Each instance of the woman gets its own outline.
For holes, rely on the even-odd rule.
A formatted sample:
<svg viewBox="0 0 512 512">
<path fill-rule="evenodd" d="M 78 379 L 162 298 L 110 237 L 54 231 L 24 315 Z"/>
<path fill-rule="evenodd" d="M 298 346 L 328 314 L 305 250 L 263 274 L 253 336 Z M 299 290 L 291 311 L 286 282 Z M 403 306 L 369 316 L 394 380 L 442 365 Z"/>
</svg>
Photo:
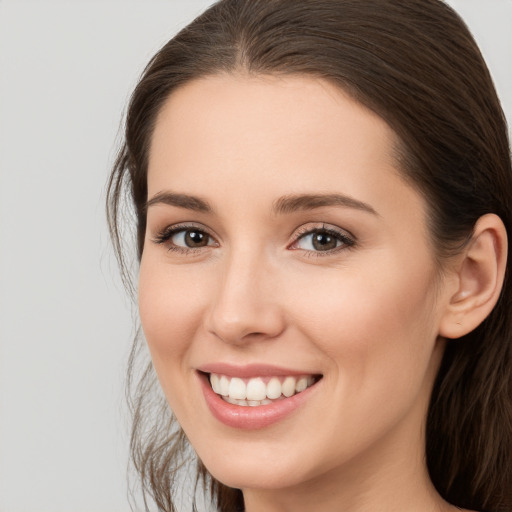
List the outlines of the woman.
<svg viewBox="0 0 512 512">
<path fill-rule="evenodd" d="M 126 186 L 137 218 L 140 316 L 152 362 L 137 384 L 131 452 L 145 488 L 161 510 L 174 510 L 172 492 L 191 443 L 198 459 L 197 482 L 202 481 L 219 510 L 275 511 L 470 510 L 511 510 L 512 415 L 510 297 L 507 238 L 511 228 L 512 173 L 505 121 L 485 63 L 464 24 L 449 7 L 437 0 L 224 0 L 214 5 L 169 42 L 151 60 L 133 94 L 127 117 L 126 138 L 110 179 L 109 220 L 122 263 L 119 227 L 120 200 Z M 153 367 L 168 404 L 151 406 Z M 140 349 L 135 344 L 130 369 Z"/>
</svg>

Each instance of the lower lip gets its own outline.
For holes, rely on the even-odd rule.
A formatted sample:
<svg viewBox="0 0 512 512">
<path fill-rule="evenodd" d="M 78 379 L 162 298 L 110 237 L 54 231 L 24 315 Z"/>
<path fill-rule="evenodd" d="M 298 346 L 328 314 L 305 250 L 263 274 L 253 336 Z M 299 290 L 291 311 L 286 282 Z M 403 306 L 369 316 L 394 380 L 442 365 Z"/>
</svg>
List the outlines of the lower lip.
<svg viewBox="0 0 512 512">
<path fill-rule="evenodd" d="M 303 391 L 291 397 L 282 399 L 266 405 L 256 406 L 238 406 L 227 402 L 214 392 L 210 385 L 208 376 L 204 374 L 199 374 L 201 385 L 206 402 L 211 412 L 215 418 L 227 426 L 240 429 L 259 429 L 267 427 L 282 420 L 302 405 L 311 395 L 317 388 L 317 383 Z"/>
</svg>

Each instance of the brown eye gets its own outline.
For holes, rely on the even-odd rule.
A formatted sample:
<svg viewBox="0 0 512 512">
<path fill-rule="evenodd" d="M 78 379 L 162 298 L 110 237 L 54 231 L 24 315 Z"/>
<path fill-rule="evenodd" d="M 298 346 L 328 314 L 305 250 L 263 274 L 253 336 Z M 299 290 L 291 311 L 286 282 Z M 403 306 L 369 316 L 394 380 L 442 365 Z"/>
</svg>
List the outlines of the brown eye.
<svg viewBox="0 0 512 512">
<path fill-rule="evenodd" d="M 203 232 L 197 231 L 187 231 L 185 235 L 185 242 L 188 247 L 202 247 L 208 245 L 209 235 Z"/>
<path fill-rule="evenodd" d="M 355 241 L 343 232 L 338 232 L 331 229 L 314 229 L 305 233 L 296 240 L 292 247 L 294 249 L 301 249 L 312 253 L 316 253 L 333 251 L 339 248 L 350 247 L 354 245 Z"/>
<path fill-rule="evenodd" d="M 320 251 L 324 251 L 331 250 L 336 248 L 339 241 L 333 236 L 327 233 L 314 233 L 312 236 L 312 245 L 315 250 Z"/>
<path fill-rule="evenodd" d="M 170 240 L 172 244 L 179 247 L 190 248 L 198 248 L 205 247 L 211 244 L 211 237 L 206 233 L 202 231 L 195 229 L 184 229 L 174 233 Z"/>
</svg>

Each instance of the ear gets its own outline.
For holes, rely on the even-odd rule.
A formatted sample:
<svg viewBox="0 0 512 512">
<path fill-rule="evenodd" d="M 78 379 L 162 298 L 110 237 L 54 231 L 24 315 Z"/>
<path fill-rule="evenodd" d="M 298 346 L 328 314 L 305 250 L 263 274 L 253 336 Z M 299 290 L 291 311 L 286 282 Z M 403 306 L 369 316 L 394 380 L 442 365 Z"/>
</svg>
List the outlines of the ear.
<svg viewBox="0 0 512 512">
<path fill-rule="evenodd" d="M 507 236 L 505 227 L 501 219 L 495 214 L 486 214 L 477 221 L 470 241 L 457 259 L 457 264 L 455 270 L 455 292 L 450 291 L 449 302 L 440 323 L 440 335 L 446 338 L 458 338 L 474 330 L 489 314 L 497 303 L 502 287 L 505 273 L 507 256 Z"/>
</svg>

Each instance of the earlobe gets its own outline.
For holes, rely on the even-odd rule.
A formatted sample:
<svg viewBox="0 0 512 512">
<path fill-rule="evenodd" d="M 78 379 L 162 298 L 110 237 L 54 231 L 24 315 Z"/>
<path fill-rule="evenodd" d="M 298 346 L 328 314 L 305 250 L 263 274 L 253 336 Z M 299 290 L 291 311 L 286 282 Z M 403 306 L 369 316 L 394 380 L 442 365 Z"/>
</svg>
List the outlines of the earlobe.
<svg viewBox="0 0 512 512">
<path fill-rule="evenodd" d="M 456 269 L 458 286 L 456 290 L 449 298 L 446 310 L 440 325 L 440 335 L 446 338 L 458 338 L 474 330 L 490 313 L 498 301 L 504 279 L 507 256 L 507 237 L 506 230 L 501 219 L 496 214 L 488 214 L 481 217 L 476 223 L 471 240 L 464 249 Z"/>
</svg>

